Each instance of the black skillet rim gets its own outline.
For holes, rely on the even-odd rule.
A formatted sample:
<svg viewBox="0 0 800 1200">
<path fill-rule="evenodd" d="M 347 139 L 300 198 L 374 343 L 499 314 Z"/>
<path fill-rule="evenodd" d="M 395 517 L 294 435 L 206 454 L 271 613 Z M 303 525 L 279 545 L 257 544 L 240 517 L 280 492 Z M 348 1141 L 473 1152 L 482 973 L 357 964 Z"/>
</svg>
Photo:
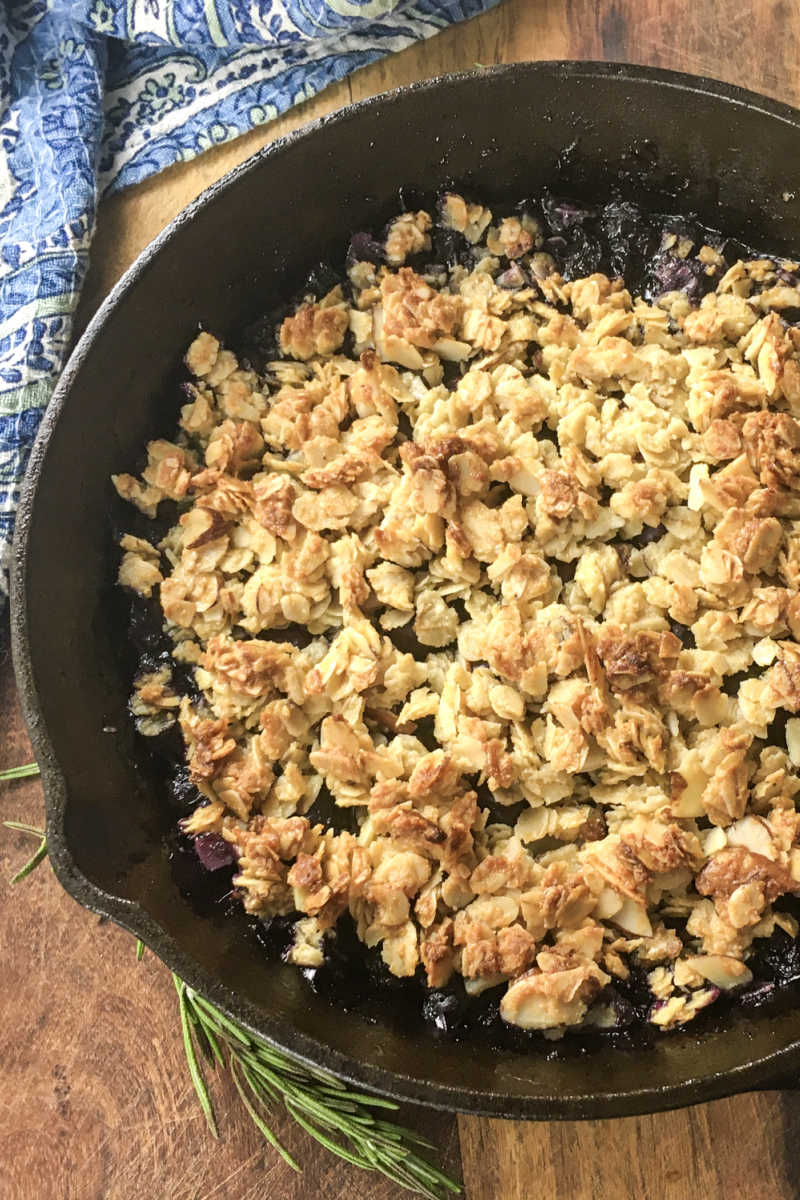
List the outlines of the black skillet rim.
<svg viewBox="0 0 800 1200">
<path fill-rule="evenodd" d="M 68 847 L 64 824 L 67 789 L 44 723 L 33 676 L 28 637 L 26 567 L 32 516 L 47 445 L 77 375 L 100 329 L 152 259 L 195 215 L 268 157 L 332 124 L 357 120 L 360 114 L 410 93 L 430 91 L 471 79 L 536 72 L 559 80 L 584 76 L 656 83 L 684 91 L 709 94 L 737 106 L 759 110 L 800 130 L 800 112 L 790 106 L 739 87 L 690 74 L 631 64 L 568 60 L 509 64 L 440 76 L 379 94 L 311 122 L 268 145 L 217 181 L 177 215 L 135 260 L 103 302 L 70 355 L 44 416 L 30 457 L 18 508 L 11 571 L 11 628 L 12 654 L 22 710 L 40 769 L 45 796 L 50 863 L 61 885 L 85 908 L 108 917 L 144 941 L 183 980 L 253 1032 L 300 1061 L 324 1068 L 349 1082 L 397 1100 L 412 1102 L 447 1111 L 513 1119 L 583 1119 L 654 1112 L 714 1099 L 752 1089 L 787 1086 L 800 1064 L 800 1039 L 779 1050 L 738 1067 L 689 1078 L 677 1084 L 566 1098 L 557 1095 L 529 1097 L 448 1086 L 363 1063 L 277 1021 L 240 997 L 194 961 L 137 904 L 101 890 L 79 870 Z"/>
</svg>

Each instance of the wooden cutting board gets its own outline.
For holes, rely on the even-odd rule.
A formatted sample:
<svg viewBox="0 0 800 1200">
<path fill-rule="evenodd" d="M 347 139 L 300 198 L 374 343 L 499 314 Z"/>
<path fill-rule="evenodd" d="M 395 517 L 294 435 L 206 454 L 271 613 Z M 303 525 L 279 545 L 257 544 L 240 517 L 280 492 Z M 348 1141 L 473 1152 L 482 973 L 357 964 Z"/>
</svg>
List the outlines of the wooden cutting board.
<svg viewBox="0 0 800 1200">
<path fill-rule="evenodd" d="M 337 1162 L 278 1114 L 274 1126 L 304 1164 L 304 1175 L 296 1177 L 252 1129 L 225 1077 L 213 1083 L 223 1139 L 216 1144 L 207 1131 L 187 1077 L 172 985 L 166 969 L 150 954 L 137 965 L 131 936 L 79 908 L 59 887 L 46 864 L 11 893 L 6 881 L 32 850 L 27 838 L 0 829 L 0 1200 L 335 1200 L 398 1200 L 407 1193 Z M 800 104 L 800 6 L 781 0 L 567 0 L 506 0 L 491 12 L 355 75 L 277 121 L 103 202 L 80 316 L 83 325 L 122 271 L 169 220 L 204 188 L 273 138 L 315 117 L 389 87 L 478 64 L 552 58 L 595 58 L 645 63 L 713 76 Z M 752 1094 L 669 1114 L 603 1122 L 530 1124 L 437 1116 L 423 1110 L 406 1110 L 402 1117 L 436 1140 L 447 1167 L 463 1176 L 467 1200 L 686 1200 L 690 1197 L 789 1200 L 800 1197 L 800 1098 L 787 1092 Z M 5 634 L 0 640 L 0 711 L 6 731 L 0 768 L 30 760 L 30 748 L 19 716 Z M 0 786 L 0 817 L 42 822 L 41 788 L 35 780 Z"/>
</svg>

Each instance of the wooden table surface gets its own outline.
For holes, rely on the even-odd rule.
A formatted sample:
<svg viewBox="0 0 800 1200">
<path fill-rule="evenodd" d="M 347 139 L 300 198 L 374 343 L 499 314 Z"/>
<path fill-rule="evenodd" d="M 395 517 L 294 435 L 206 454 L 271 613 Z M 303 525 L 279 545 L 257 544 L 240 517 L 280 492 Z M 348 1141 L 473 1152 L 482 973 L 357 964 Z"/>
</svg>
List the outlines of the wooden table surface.
<svg viewBox="0 0 800 1200">
<path fill-rule="evenodd" d="M 46 865 L 10 894 L 6 880 L 32 850 L 25 836 L 2 831 L 0 839 L 0 1064 L 0 1197 L 4 1200 L 256 1200 L 399 1200 L 404 1191 L 335 1161 L 279 1115 L 275 1127 L 306 1165 L 303 1176 L 295 1176 L 253 1131 L 224 1078 L 214 1082 L 223 1138 L 216 1144 L 208 1134 L 187 1077 L 169 972 L 150 954 L 137 965 L 131 936 L 79 908 L 60 888 Z M 271 124 L 131 189 L 102 204 L 80 319 L 83 324 L 124 268 L 180 209 L 209 184 L 271 139 L 317 116 L 389 87 L 479 64 L 559 57 L 627 60 L 714 76 L 800 104 L 800 6 L 783 0 L 508 0 L 504 0 L 495 10 L 356 74 Z M 422 1110 L 406 1110 L 403 1118 L 434 1133 L 448 1167 L 463 1176 L 467 1200 L 687 1200 L 689 1196 L 775 1200 L 800 1197 L 800 1095 L 763 1092 L 651 1117 L 587 1123 L 528 1124 L 434 1116 Z M 0 640 L 0 707 L 7 733 L 0 755 L 0 768 L 29 760 L 30 752 L 16 703 L 5 637 Z M 41 788 L 35 780 L 3 786 L 0 816 L 42 822 Z"/>
</svg>

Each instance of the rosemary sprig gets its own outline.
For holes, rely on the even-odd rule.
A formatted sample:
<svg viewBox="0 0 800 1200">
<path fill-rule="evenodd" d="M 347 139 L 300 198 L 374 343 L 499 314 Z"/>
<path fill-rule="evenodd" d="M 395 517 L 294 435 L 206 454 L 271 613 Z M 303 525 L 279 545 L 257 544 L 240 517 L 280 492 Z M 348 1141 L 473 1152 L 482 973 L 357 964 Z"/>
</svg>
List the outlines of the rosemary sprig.
<svg viewBox="0 0 800 1200">
<path fill-rule="evenodd" d="M 329 1151 L 355 1167 L 378 1172 L 405 1189 L 432 1200 L 441 1200 L 462 1190 L 456 1182 L 417 1153 L 421 1149 L 434 1149 L 432 1144 L 413 1131 L 380 1117 L 380 1110 L 395 1112 L 399 1105 L 380 1097 L 353 1091 L 328 1072 L 298 1064 L 232 1020 L 173 974 L 173 979 L 178 995 L 182 1036 L 191 1080 L 212 1134 L 219 1137 L 211 1098 L 200 1066 L 197 1049 L 210 1065 L 227 1066 L 248 1114 L 266 1140 L 296 1172 L 301 1166 L 279 1141 L 265 1119 L 268 1110 L 280 1102 L 296 1123 Z M 10 881 L 15 884 L 30 874 L 48 854 L 45 832 L 23 822 L 5 821 L 6 827 L 40 838 L 40 844 L 30 859 Z M 0 772 L 0 782 L 38 775 L 38 765 L 32 763 Z M 141 962 L 145 949 L 143 941 L 136 940 L 136 959 Z"/>
<path fill-rule="evenodd" d="M 187 1060 L 192 1081 L 213 1135 L 217 1136 L 217 1128 L 209 1093 L 201 1070 L 197 1049 L 211 1062 L 224 1063 L 220 1047 L 227 1049 L 228 1067 L 247 1112 L 264 1137 L 296 1171 L 301 1169 L 296 1161 L 280 1143 L 262 1115 L 279 1102 L 306 1132 L 336 1156 L 361 1169 L 378 1171 L 394 1183 L 431 1200 L 439 1200 L 461 1190 L 458 1184 L 419 1154 L 417 1149 L 433 1149 L 432 1144 L 414 1132 L 382 1118 L 375 1110 L 397 1111 L 395 1102 L 364 1093 L 351 1091 L 340 1080 L 319 1069 L 300 1065 L 238 1025 L 173 974 L 178 997 Z"/>
</svg>

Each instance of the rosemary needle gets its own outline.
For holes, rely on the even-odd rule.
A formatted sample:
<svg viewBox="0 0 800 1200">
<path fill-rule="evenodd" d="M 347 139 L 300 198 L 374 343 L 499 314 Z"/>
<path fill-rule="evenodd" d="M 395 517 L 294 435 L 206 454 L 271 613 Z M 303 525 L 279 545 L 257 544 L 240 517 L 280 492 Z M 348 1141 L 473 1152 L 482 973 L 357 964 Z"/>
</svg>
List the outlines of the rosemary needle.
<svg viewBox="0 0 800 1200">
<path fill-rule="evenodd" d="M 40 770 L 36 762 L 30 763 L 0 771 L 0 782 L 14 780 L 39 775 Z"/>
<path fill-rule="evenodd" d="M 43 861 L 47 854 L 47 843 L 44 831 L 23 822 L 11 821 L 2 822 L 6 828 L 22 832 L 40 839 L 40 844 L 31 857 L 15 875 L 9 880 L 12 885 L 18 883 L 27 876 Z"/>
<path fill-rule="evenodd" d="M 184 1047 L 191 1079 L 210 1130 L 214 1137 L 218 1137 L 218 1131 L 209 1094 L 196 1057 L 191 1031 L 185 984 L 173 974 L 173 978 L 179 997 L 179 1008 Z"/>
<path fill-rule="evenodd" d="M 12 885 L 18 883 L 27 876 L 43 861 L 47 854 L 47 843 L 44 831 L 24 822 L 4 821 L 4 827 L 22 832 L 40 839 L 40 844 L 31 857 L 15 875 L 9 880 Z M 34 762 L 0 771 L 0 782 L 9 781 L 35 776 L 40 773 L 38 765 Z"/>
</svg>

